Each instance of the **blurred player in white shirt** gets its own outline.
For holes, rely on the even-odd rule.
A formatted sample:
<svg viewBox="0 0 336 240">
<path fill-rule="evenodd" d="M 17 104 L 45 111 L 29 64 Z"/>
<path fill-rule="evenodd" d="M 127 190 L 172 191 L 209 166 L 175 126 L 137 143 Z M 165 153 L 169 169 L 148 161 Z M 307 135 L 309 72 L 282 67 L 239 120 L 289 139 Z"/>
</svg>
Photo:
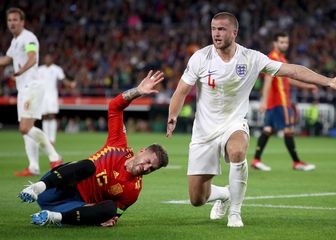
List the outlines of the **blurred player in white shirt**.
<svg viewBox="0 0 336 240">
<path fill-rule="evenodd" d="M 57 126 L 56 114 L 59 112 L 58 91 L 58 81 L 62 81 L 66 87 L 74 88 L 76 85 L 76 83 L 67 79 L 62 68 L 54 63 L 53 56 L 47 54 L 44 58 L 44 64 L 38 68 L 38 72 L 39 76 L 43 83 L 46 94 L 44 96 L 42 112 L 42 126 L 43 130 L 47 135 L 51 143 L 55 144 L 56 140 Z"/>
<path fill-rule="evenodd" d="M 238 32 L 238 22 L 235 16 L 230 13 L 223 12 L 215 15 L 211 22 L 211 29 L 213 44 L 203 48 L 194 53 L 190 59 L 188 65 L 170 102 L 167 126 L 167 137 L 171 136 L 175 128 L 178 116 L 184 103 L 185 98 L 190 92 L 195 84 L 197 88 L 197 110 L 195 116 L 191 143 L 189 147 L 188 176 L 190 201 L 193 206 L 200 206 L 211 201 L 216 201 L 210 213 L 210 219 L 219 219 L 225 216 L 226 211 L 230 205 L 227 227 L 240 227 L 244 226 L 241 216 L 241 208 L 247 186 L 248 168 L 246 158 L 249 140 L 249 129 L 245 117 L 248 111 L 249 95 L 258 76 L 261 71 L 265 72 L 271 75 L 286 76 L 299 80 L 336 88 L 336 78 L 332 79 L 317 74 L 302 66 L 283 63 L 271 60 L 265 55 L 257 51 L 245 48 L 235 42 Z M 213 176 L 221 174 L 220 159 L 223 155 L 226 162 L 230 162 L 229 179 L 229 186 L 221 187 L 211 184 Z"/>
<path fill-rule="evenodd" d="M 18 91 L 17 104 L 19 127 L 20 131 L 23 136 L 26 151 L 29 162 L 29 166 L 22 171 L 14 173 L 17 176 L 28 176 L 39 175 L 40 171 L 38 158 L 39 146 L 43 147 L 50 161 L 51 168 L 62 164 L 62 159 L 51 144 L 43 131 L 34 126 L 36 119 L 41 119 L 41 106 L 43 99 L 44 92 L 42 83 L 38 76 L 38 68 L 39 44 L 38 40 L 34 34 L 24 28 L 25 16 L 24 12 L 17 8 L 9 8 L 6 13 L 8 30 L 14 35 L 10 47 L 5 56 L 0 56 L 0 66 L 5 66 L 13 63 L 14 71 L 14 76 L 16 80 L 16 86 Z"/>
</svg>

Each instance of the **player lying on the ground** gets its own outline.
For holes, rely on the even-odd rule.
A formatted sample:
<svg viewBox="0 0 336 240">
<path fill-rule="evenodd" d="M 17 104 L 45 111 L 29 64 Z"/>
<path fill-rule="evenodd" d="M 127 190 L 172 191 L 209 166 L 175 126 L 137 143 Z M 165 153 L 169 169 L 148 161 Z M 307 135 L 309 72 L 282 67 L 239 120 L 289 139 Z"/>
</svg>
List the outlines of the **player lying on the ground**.
<svg viewBox="0 0 336 240">
<path fill-rule="evenodd" d="M 153 144 L 147 147 L 142 148 L 135 156 L 132 149 L 128 147 L 126 135 L 123 123 L 123 111 L 130 103 L 134 99 L 146 94 L 157 93 L 155 86 L 163 80 L 163 73 L 158 71 L 153 75 L 151 70 L 137 88 L 127 90 L 110 101 L 108 112 L 108 137 L 106 143 L 102 149 L 87 159 L 75 162 L 64 164 L 53 169 L 42 177 L 40 181 L 32 184 L 20 192 L 18 197 L 25 202 L 30 202 L 37 201 L 42 210 L 41 212 L 32 215 L 32 222 L 37 225 L 56 224 L 90 225 L 113 226 L 124 211 L 136 201 L 142 188 L 142 175 L 148 174 L 168 164 L 168 155 L 161 145 Z"/>
</svg>

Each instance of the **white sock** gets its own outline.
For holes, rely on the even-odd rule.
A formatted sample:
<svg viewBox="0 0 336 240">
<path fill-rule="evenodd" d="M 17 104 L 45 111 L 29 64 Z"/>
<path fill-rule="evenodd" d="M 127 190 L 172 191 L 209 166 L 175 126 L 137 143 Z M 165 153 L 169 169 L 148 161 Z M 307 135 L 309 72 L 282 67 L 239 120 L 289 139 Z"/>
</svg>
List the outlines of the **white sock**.
<svg viewBox="0 0 336 240">
<path fill-rule="evenodd" d="M 240 214 L 242 203 L 244 199 L 245 194 L 247 185 L 248 171 L 247 161 L 246 158 L 243 162 L 237 163 L 230 163 L 229 180 L 229 188 L 231 197 L 231 201 L 230 214 L 238 213 Z"/>
<path fill-rule="evenodd" d="M 50 135 L 49 129 L 50 123 L 50 121 L 48 120 L 42 120 L 42 129 L 44 133 L 48 136 L 49 139 L 50 137 L 49 138 Z"/>
<path fill-rule="evenodd" d="M 59 212 L 51 212 L 50 210 L 50 216 L 53 221 L 53 223 L 61 223 L 62 218 L 62 214 Z"/>
<path fill-rule="evenodd" d="M 211 187 L 211 192 L 207 202 L 215 201 L 216 200 L 225 200 L 229 198 L 230 198 L 230 194 L 229 189 L 228 187 L 223 187 L 217 186 L 212 184 Z"/>
<path fill-rule="evenodd" d="M 50 162 L 54 162 L 60 160 L 60 157 L 47 137 L 47 136 L 43 131 L 36 127 L 32 127 L 28 132 L 27 135 L 33 139 L 38 143 L 40 144 L 40 145 L 45 151 L 48 156 Z"/>
<path fill-rule="evenodd" d="M 24 142 L 25 146 L 26 153 L 29 161 L 29 165 L 28 168 L 30 172 L 34 174 L 38 174 L 40 173 L 39 162 L 39 147 L 37 143 L 27 135 L 23 135 Z"/>
<path fill-rule="evenodd" d="M 43 181 L 39 181 L 39 182 L 34 183 L 34 187 L 33 188 L 35 193 L 38 195 L 46 190 L 46 185 Z"/>
<path fill-rule="evenodd" d="M 51 119 L 49 122 L 49 135 L 48 135 L 51 142 L 54 143 L 56 142 L 57 125 L 57 120 L 55 119 Z"/>
</svg>

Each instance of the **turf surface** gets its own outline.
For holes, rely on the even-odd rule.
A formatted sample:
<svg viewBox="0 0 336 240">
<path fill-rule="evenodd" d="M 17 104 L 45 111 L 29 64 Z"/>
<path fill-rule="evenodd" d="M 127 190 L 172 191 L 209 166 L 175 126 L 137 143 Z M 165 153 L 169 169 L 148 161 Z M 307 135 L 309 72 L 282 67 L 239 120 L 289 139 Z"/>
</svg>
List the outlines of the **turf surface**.
<svg viewBox="0 0 336 240">
<path fill-rule="evenodd" d="M 170 155 L 170 166 L 144 178 L 144 188 L 137 203 L 128 209 L 119 221 L 116 227 L 111 228 L 91 227 L 41 227 L 30 224 L 30 215 L 39 210 L 36 204 L 21 203 L 16 197 L 18 193 L 28 181 L 37 181 L 37 177 L 22 178 L 13 176 L 13 172 L 25 168 L 27 163 L 22 139 L 18 132 L 1 130 L 0 135 L 0 239 L 42 239 L 46 240 L 59 239 L 228 239 L 336 239 L 336 139 L 320 138 L 296 138 L 298 153 L 303 160 L 316 164 L 317 170 L 310 172 L 297 172 L 292 170 L 289 156 L 286 151 L 282 139 L 273 137 L 265 150 L 264 161 L 272 167 L 272 172 L 262 172 L 250 169 L 248 187 L 242 215 L 246 227 L 239 229 L 230 229 L 226 227 L 227 220 L 209 221 L 209 214 L 211 204 L 196 208 L 186 204 L 168 204 L 162 202 L 173 200 L 188 200 L 186 170 L 189 135 L 176 135 L 171 139 L 166 139 L 164 135 L 140 134 L 132 134 L 128 136 L 130 145 L 137 151 L 140 147 L 156 142 L 163 144 L 167 148 Z M 104 144 L 106 135 L 102 133 L 91 133 L 69 134 L 59 133 L 56 146 L 66 161 L 79 160 L 84 158 L 93 153 Z M 214 178 L 214 182 L 219 185 L 227 185 L 227 178 L 228 166 L 223 164 L 223 175 Z M 41 152 L 40 164 L 43 172 L 48 170 L 48 160 Z M 256 140 L 252 138 L 247 159 L 251 159 Z M 272 196 L 267 198 L 255 198 L 261 196 Z"/>
</svg>

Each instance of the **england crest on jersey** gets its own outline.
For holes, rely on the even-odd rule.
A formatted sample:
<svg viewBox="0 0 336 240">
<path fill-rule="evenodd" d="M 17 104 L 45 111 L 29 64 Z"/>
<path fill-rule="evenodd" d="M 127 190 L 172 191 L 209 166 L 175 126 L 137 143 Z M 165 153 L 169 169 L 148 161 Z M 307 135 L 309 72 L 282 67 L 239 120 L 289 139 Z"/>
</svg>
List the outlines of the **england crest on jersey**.
<svg viewBox="0 0 336 240">
<path fill-rule="evenodd" d="M 240 77 L 244 77 L 246 75 L 247 71 L 247 64 L 237 64 L 236 67 L 236 74 Z"/>
</svg>

